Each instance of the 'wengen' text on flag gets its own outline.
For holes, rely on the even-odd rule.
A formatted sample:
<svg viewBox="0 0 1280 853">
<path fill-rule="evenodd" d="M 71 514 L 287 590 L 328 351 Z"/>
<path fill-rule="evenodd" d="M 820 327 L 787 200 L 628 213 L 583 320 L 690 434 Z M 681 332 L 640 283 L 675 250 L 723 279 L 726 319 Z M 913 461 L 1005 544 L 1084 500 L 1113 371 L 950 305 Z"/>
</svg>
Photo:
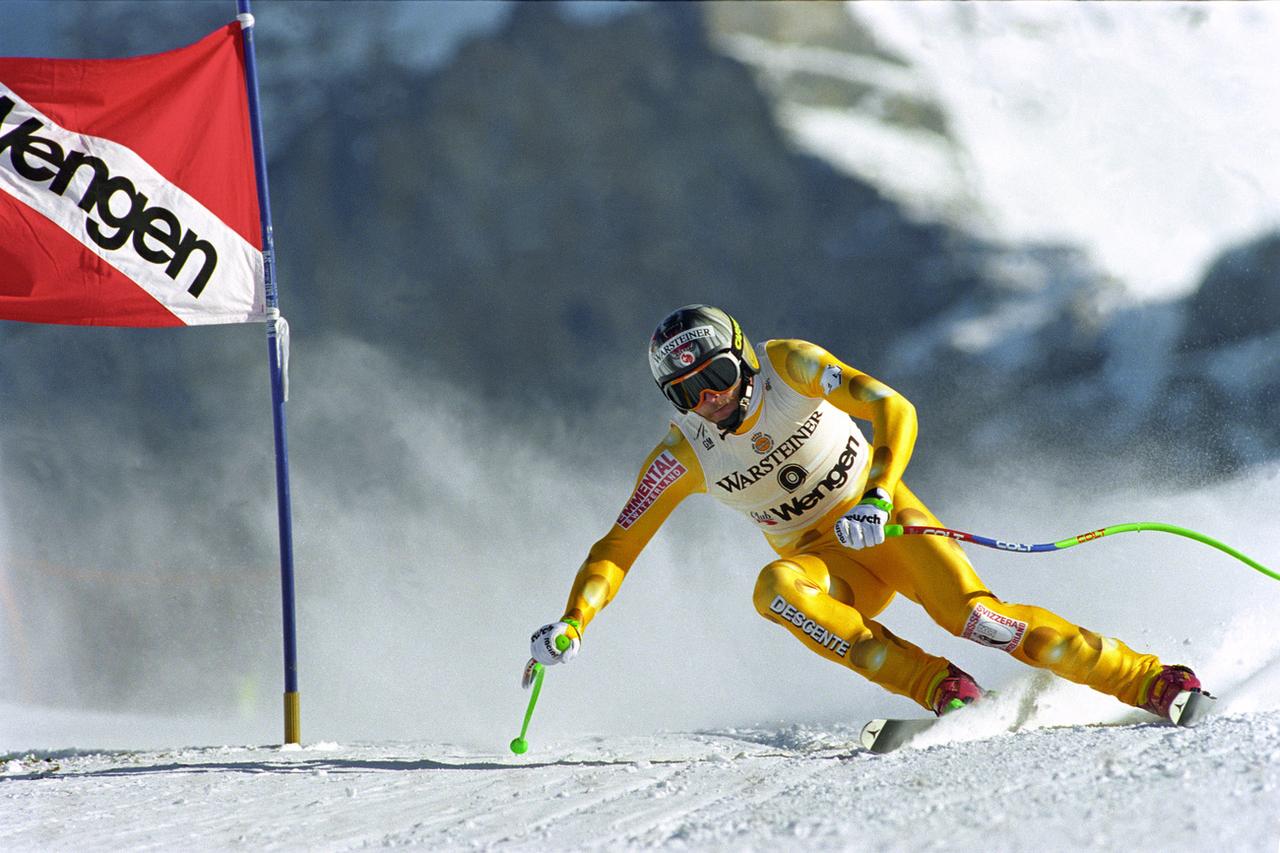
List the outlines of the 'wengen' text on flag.
<svg viewBox="0 0 1280 853">
<path fill-rule="evenodd" d="M 152 56 L 121 60 L 44 60 L 0 59 L 0 251 L 0 318 L 40 322 L 143 326 L 243 322 L 265 318 L 263 262 L 256 212 L 253 160 L 243 115 L 237 115 L 245 87 L 238 57 L 238 28 L 232 24 L 190 47 Z M 48 67 L 78 65 L 76 74 L 48 74 Z M 165 85 L 164 90 L 138 92 L 138 84 Z M 184 121 L 183 102 L 192 106 L 188 121 Z M 209 106 L 222 107 L 222 115 L 209 115 Z M 158 144 L 156 134 L 167 136 L 167 145 Z M 152 96 L 158 109 L 147 110 Z M 109 108 L 114 95 L 120 108 Z"/>
</svg>

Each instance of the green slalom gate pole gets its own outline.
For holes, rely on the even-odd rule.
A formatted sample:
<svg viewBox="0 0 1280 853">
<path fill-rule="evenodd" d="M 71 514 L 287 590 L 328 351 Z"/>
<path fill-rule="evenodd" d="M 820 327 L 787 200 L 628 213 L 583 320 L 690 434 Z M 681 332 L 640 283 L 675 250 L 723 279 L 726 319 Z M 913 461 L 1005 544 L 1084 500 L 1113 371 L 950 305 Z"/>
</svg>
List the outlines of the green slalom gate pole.
<svg viewBox="0 0 1280 853">
<path fill-rule="evenodd" d="M 1204 534 L 1183 527 L 1155 522 L 1139 522 L 1113 525 L 1054 542 L 1037 544 L 1023 544 L 937 526 L 889 524 L 885 526 L 885 537 L 894 537 L 907 535 L 935 535 L 996 549 L 1018 553 L 1042 553 L 1061 550 L 1115 534 L 1148 531 L 1168 533 L 1191 539 L 1214 548 L 1242 562 L 1258 572 L 1276 580 L 1280 580 L 1280 574 L 1230 546 Z"/>
</svg>

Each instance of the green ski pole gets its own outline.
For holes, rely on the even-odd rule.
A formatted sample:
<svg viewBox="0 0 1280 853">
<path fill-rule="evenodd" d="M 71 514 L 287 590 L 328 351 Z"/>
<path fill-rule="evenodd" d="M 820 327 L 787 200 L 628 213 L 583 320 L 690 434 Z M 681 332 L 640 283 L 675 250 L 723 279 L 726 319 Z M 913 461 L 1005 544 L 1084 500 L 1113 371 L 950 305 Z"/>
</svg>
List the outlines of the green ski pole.
<svg viewBox="0 0 1280 853">
<path fill-rule="evenodd" d="M 511 751 L 516 754 L 524 754 L 528 748 L 528 743 L 525 737 L 538 699 L 545 672 L 543 665 L 531 660 L 527 673 L 532 672 L 532 691 L 519 736 L 512 740 L 510 744 Z M 528 685 L 528 675 L 526 674 L 525 684 Z"/>
<path fill-rule="evenodd" d="M 525 668 L 521 683 L 523 687 L 528 688 L 532 683 L 532 692 L 525 715 L 520 735 L 511 741 L 510 747 L 514 754 L 524 754 L 528 748 L 528 743 L 525 736 L 540 693 L 545 671 L 544 666 L 531 658 Z M 572 641 L 569 636 L 562 634 L 555 638 L 555 648 L 563 655 L 572 645 Z M 580 632 L 581 626 L 577 620 L 569 619 L 564 621 Z"/>
<path fill-rule="evenodd" d="M 1018 543 L 938 526 L 889 524 L 885 526 L 885 536 L 890 537 L 909 535 L 935 535 L 1006 551 L 1021 553 L 1042 553 L 1056 551 L 1102 538 L 1109 535 L 1132 532 L 1149 531 L 1168 533 L 1191 539 L 1214 548 L 1240 561 L 1260 573 L 1276 580 L 1280 580 L 1280 573 L 1267 567 L 1230 546 L 1199 532 L 1172 525 L 1155 522 L 1140 522 L 1114 525 L 1102 528 L 1054 542 L 1031 544 Z"/>
</svg>

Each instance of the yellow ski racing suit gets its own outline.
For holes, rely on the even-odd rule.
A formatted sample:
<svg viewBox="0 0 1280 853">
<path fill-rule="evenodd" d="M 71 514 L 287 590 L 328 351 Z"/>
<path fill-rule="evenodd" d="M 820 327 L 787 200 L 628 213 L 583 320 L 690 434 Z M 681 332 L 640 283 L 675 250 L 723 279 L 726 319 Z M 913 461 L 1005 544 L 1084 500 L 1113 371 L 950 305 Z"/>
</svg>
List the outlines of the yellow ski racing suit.
<svg viewBox="0 0 1280 853">
<path fill-rule="evenodd" d="M 754 606 L 763 617 L 783 626 L 815 653 L 931 710 L 934 689 L 948 671 L 948 662 L 891 633 L 874 619 L 898 593 L 917 603 L 944 629 L 1139 707 L 1162 663 L 1153 655 L 1136 653 L 1122 642 L 1078 626 L 1043 608 L 1001 601 L 980 579 L 958 542 L 935 536 L 904 536 L 856 552 L 837 543 L 833 526 L 869 488 L 879 487 L 892 496 L 892 524 L 941 526 L 940 522 L 901 479 L 916 441 L 917 423 L 914 406 L 889 387 L 847 365 L 818 346 L 800 340 L 772 340 L 755 348 L 761 365 L 747 413 L 736 431 L 722 432 L 693 412 L 681 414 L 645 461 L 633 492 L 609 532 L 592 546 L 573 583 L 564 618 L 577 620 L 582 631 L 613 598 L 637 556 L 678 504 L 692 493 L 706 492 L 743 513 L 760 528 L 779 557 L 762 568 L 754 588 Z M 873 439 L 868 443 L 852 418 L 871 422 Z"/>
</svg>

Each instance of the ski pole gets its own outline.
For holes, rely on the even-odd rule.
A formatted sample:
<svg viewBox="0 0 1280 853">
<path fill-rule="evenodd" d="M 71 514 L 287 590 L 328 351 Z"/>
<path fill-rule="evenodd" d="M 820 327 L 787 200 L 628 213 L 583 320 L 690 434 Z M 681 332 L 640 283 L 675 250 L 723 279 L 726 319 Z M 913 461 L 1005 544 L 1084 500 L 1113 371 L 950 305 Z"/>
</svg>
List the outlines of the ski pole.
<svg viewBox="0 0 1280 853">
<path fill-rule="evenodd" d="M 520 735 L 511 741 L 510 748 L 514 754 L 524 754 L 528 748 L 528 743 L 525 737 L 540 691 L 544 677 L 545 669 L 540 663 L 530 660 L 522 680 L 522 686 L 527 687 L 532 683 L 532 691 L 525 715 Z"/>
<path fill-rule="evenodd" d="M 542 685 L 545 669 L 543 665 L 531 657 L 524 669 L 520 687 L 528 689 L 532 683 L 532 692 L 526 711 L 522 728 L 519 736 L 511 741 L 510 747 L 514 754 L 522 754 L 528 750 L 528 743 L 525 737 Z M 563 656 L 572 646 L 573 641 L 566 633 L 555 636 L 554 644 L 557 651 Z M 565 619 L 566 623 L 578 631 L 580 637 L 581 625 L 576 619 Z"/>
<path fill-rule="evenodd" d="M 885 537 L 909 535 L 937 535 L 990 548 L 1020 553 L 1040 553 L 1060 550 L 1107 536 L 1120 533 L 1147 531 L 1163 532 L 1182 536 L 1213 547 L 1241 561 L 1255 570 L 1276 580 L 1280 580 L 1280 574 L 1266 567 L 1228 545 L 1201 533 L 1177 526 L 1153 522 L 1141 522 L 1113 525 L 1054 542 L 1037 544 L 1016 543 L 943 527 L 893 524 L 885 525 Z"/>
</svg>

